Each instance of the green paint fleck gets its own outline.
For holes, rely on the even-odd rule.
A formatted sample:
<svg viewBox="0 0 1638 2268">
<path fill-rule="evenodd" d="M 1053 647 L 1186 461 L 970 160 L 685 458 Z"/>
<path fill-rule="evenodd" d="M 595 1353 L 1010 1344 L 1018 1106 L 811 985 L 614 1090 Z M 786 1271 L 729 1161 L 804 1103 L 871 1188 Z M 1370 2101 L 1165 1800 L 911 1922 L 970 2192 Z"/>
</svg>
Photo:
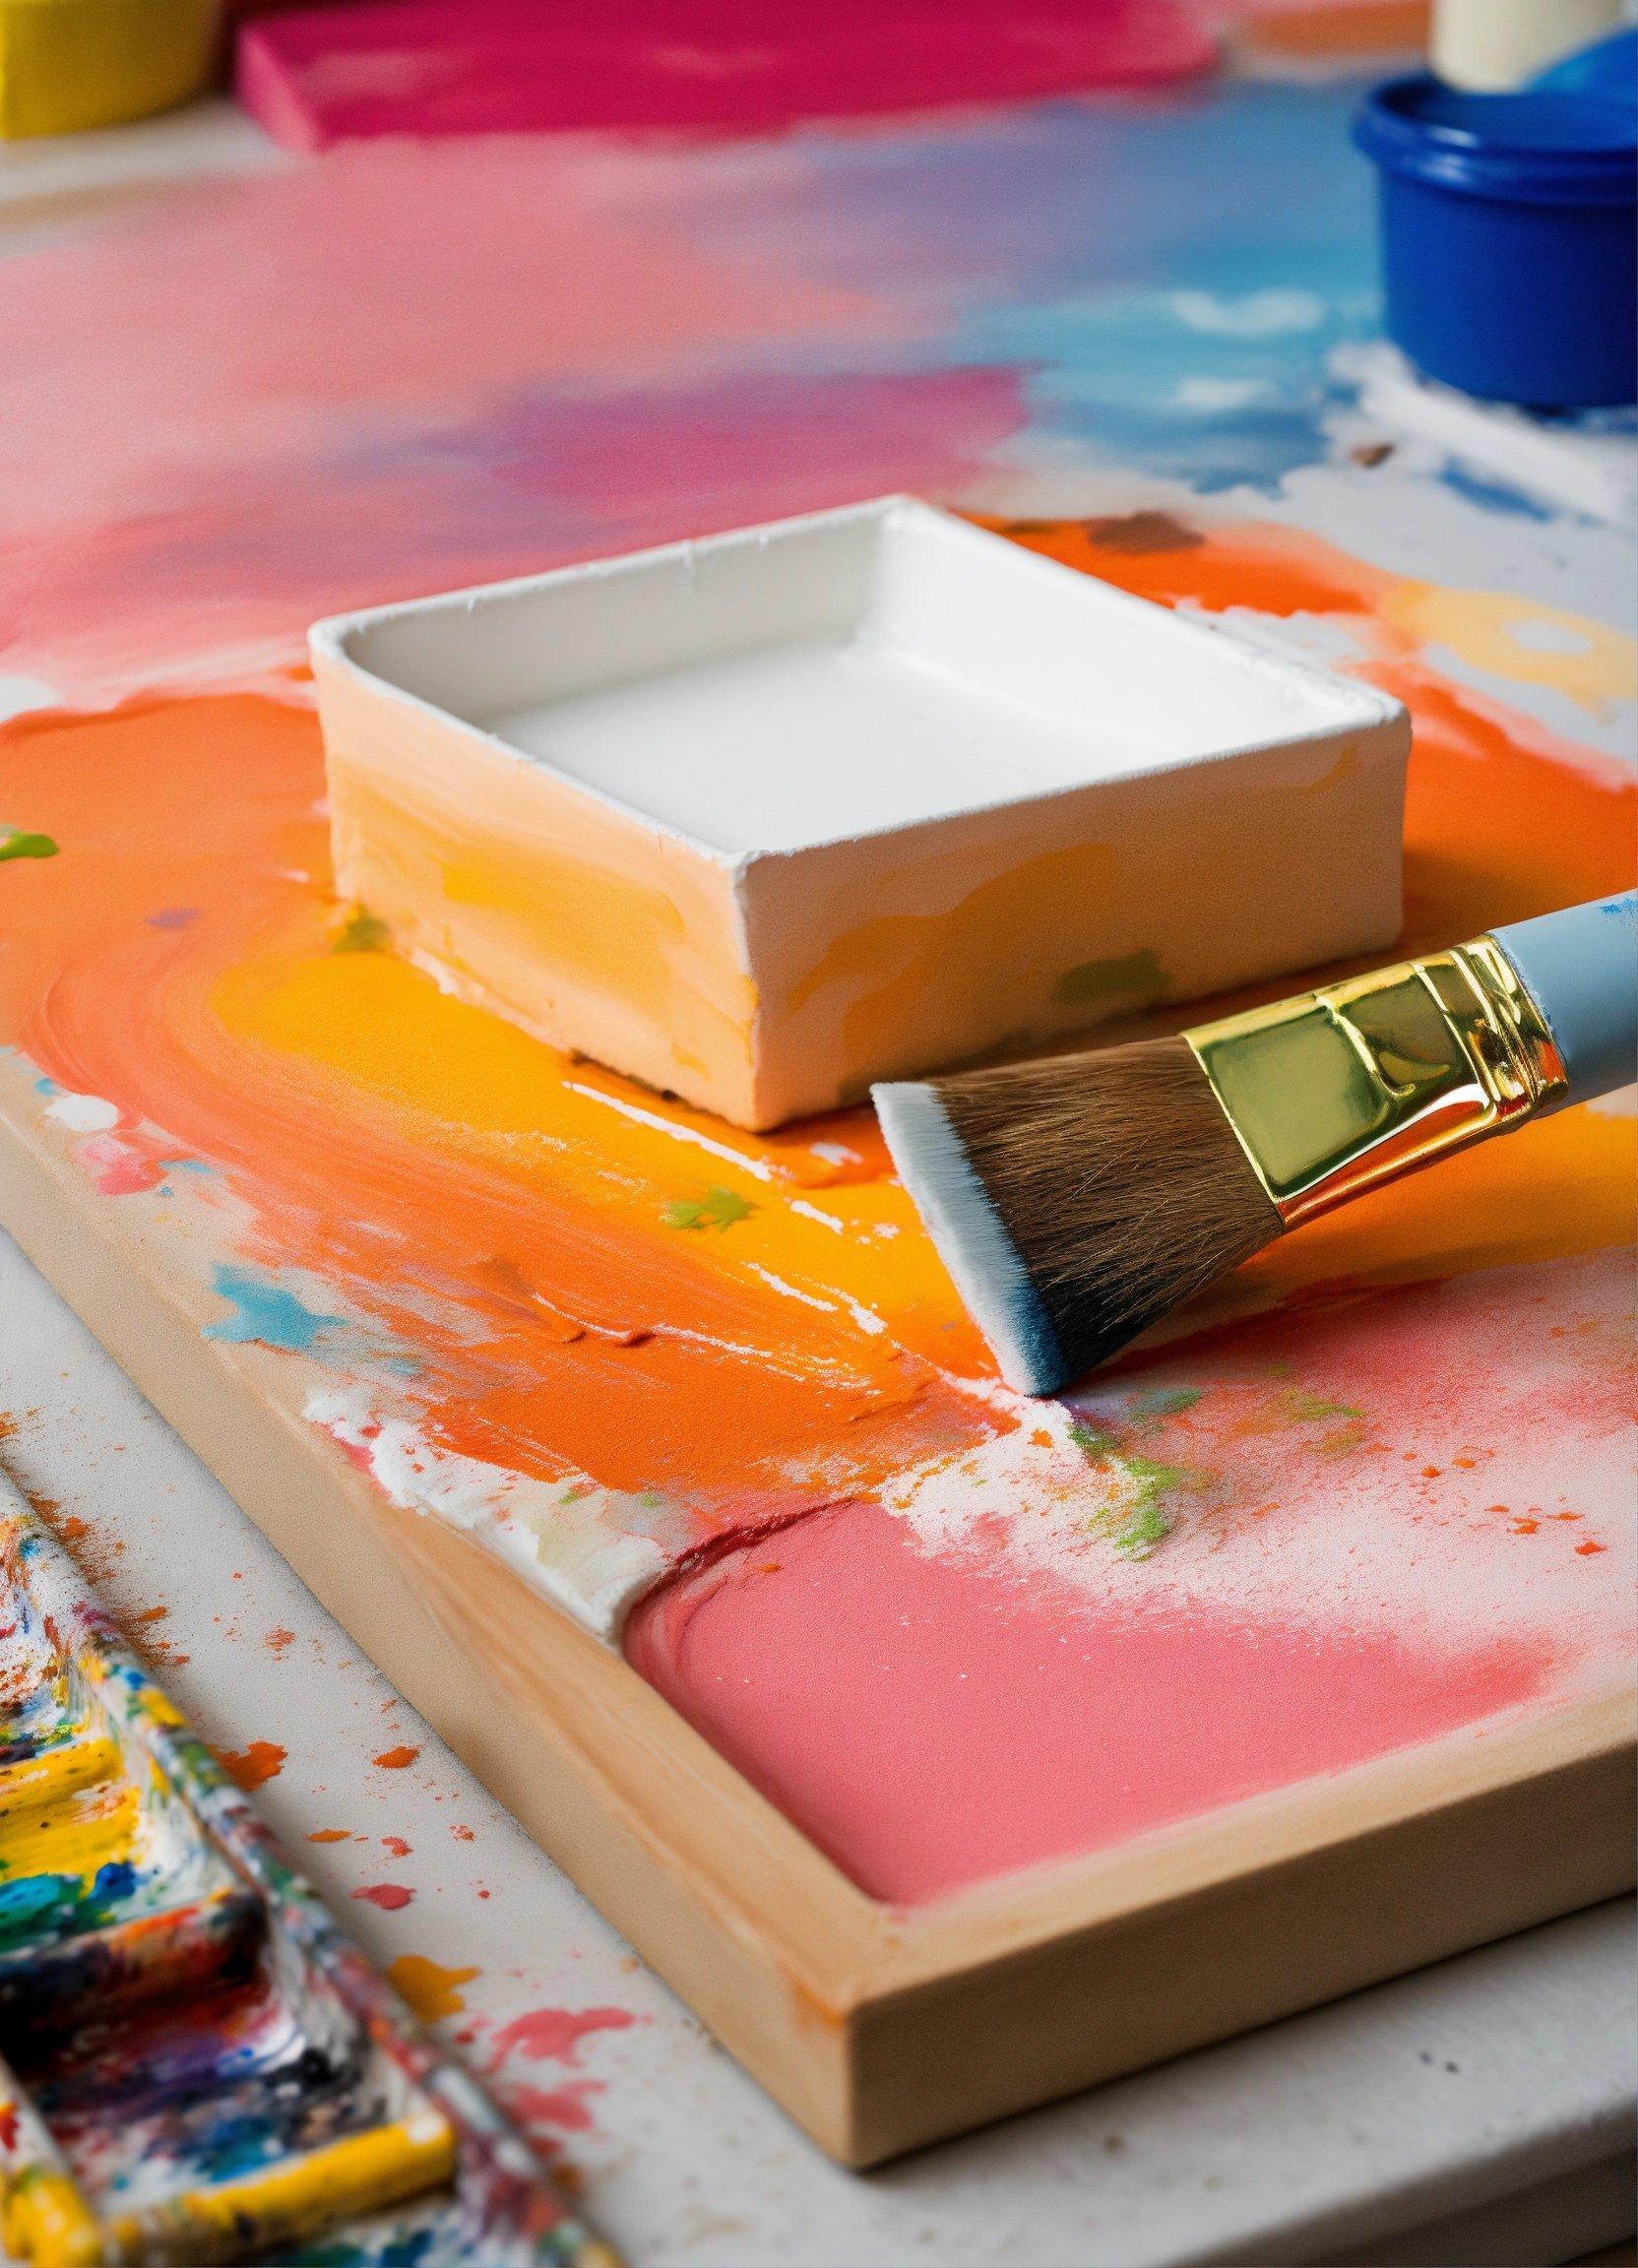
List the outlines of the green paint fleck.
<svg viewBox="0 0 1638 2268">
<path fill-rule="evenodd" d="M 60 855 L 60 848 L 57 842 L 47 834 L 18 830 L 11 830 L 0 844 L 0 861 L 25 858 L 42 859 Z"/>
<path fill-rule="evenodd" d="M 664 1226 L 674 1230 L 693 1231 L 715 1228 L 721 1231 L 749 1216 L 755 1209 L 752 1204 L 734 1191 L 721 1187 L 712 1187 L 701 1200 L 678 1200 L 667 1206 L 662 1217 Z"/>
<path fill-rule="evenodd" d="M 1170 1533 L 1173 1525 L 1162 1509 L 1162 1500 L 1169 1491 L 1196 1483 L 1199 1477 L 1186 1468 L 1117 1451 L 1110 1447 L 1110 1454 L 1120 1477 L 1135 1485 L 1135 1500 L 1124 1507 L 1112 1507 L 1095 1514 L 1088 1524 L 1092 1533 L 1107 1535 L 1114 1549 L 1127 1559 L 1146 1559 Z"/>
<path fill-rule="evenodd" d="M 1122 1460 L 1126 1472 L 1139 1482 L 1147 1498 L 1152 1498 L 1166 1490 L 1183 1484 L 1193 1478 L 1187 1468 L 1164 1463 L 1139 1456 L 1129 1456 Z"/>
<path fill-rule="evenodd" d="M 1086 962 L 1063 973 L 1051 986 L 1050 997 L 1055 1004 L 1070 1006 L 1122 1003 L 1134 1006 L 1149 1006 L 1166 996 L 1172 982 L 1153 948 L 1144 948 L 1125 956 Z"/>
<path fill-rule="evenodd" d="M 1146 1559 L 1170 1533 L 1171 1525 L 1153 1502 L 1144 1501 L 1112 1540 L 1114 1549 L 1130 1559 Z"/>
<path fill-rule="evenodd" d="M 338 953 L 360 953 L 385 951 L 390 947 L 391 933 L 386 921 L 359 906 L 354 910 L 335 940 L 333 950 Z"/>
<path fill-rule="evenodd" d="M 1102 1463 L 1117 1453 L 1117 1445 L 1111 1433 L 1078 1419 L 1068 1427 L 1069 1438 L 1082 1452 L 1090 1463 Z"/>
<path fill-rule="evenodd" d="M 1287 1414 L 1295 1422 L 1317 1422 L 1332 1418 L 1362 1420 L 1363 1413 L 1360 1409 L 1328 1399 L 1308 1390 L 1292 1388 L 1281 1398 Z"/>
<path fill-rule="evenodd" d="M 558 1501 L 564 1505 L 570 1505 L 582 1500 L 593 1492 L 589 1487 L 581 1485 L 569 1485 L 560 1491 Z"/>
</svg>

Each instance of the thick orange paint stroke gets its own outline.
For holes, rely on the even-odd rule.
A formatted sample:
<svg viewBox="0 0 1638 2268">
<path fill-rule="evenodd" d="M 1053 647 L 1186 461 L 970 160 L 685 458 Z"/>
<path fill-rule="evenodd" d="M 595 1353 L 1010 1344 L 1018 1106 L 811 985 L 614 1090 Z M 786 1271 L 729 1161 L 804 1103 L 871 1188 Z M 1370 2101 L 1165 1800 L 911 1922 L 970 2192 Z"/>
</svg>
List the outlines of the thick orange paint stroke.
<svg viewBox="0 0 1638 2268">
<path fill-rule="evenodd" d="M 309 1268 L 371 1316 L 386 1346 L 419 1365 L 409 1386 L 436 1442 L 531 1475 L 584 1471 L 610 1487 L 663 1487 L 694 1508 L 702 1532 L 877 1488 L 911 1460 L 957 1448 L 1010 1422 L 959 1388 L 989 1365 L 858 1112 L 825 1123 L 853 1164 L 826 1166 L 808 1130 L 747 1138 L 560 1055 L 455 1002 L 389 956 L 335 953 L 316 729 L 309 713 L 258 698 L 220 697 L 18 721 L 0 739 L 0 813 L 57 838 L 61 855 L 1 872 L 0 1032 L 62 1086 L 117 1102 L 125 1141 L 214 1164 L 251 1211 L 253 1260 Z M 1408 942 L 1430 944 L 1624 884 L 1631 875 L 1634 792 L 1529 724 L 1438 677 L 1385 612 L 1400 584 L 1307 536 L 1270 528 L 1197 534 L 1142 520 L 1030 527 L 1024 541 L 1164 599 L 1342 616 L 1358 634 L 1368 674 L 1404 696 L 1418 720 L 1408 817 Z M 1623 1233 L 1630 1186 L 1631 1127 L 1582 1110 L 1474 1156 L 1289 1241 L 1193 1321 L 1338 1284 L 1383 1282 L 1587 1249 Z M 744 1196 L 751 1212 L 727 1229 L 680 1233 L 665 1213 L 717 1182 Z M 724 1164 L 603 1108 L 604 1097 L 711 1134 L 733 1153 Z M 887 1324 L 872 1336 L 857 1305 Z"/>
</svg>

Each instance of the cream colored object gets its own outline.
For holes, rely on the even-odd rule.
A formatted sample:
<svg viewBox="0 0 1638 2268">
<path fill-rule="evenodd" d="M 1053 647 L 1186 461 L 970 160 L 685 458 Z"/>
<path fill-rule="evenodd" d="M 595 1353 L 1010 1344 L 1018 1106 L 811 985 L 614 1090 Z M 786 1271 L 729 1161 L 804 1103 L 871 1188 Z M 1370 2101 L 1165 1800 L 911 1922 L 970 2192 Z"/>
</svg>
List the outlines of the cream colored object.
<svg viewBox="0 0 1638 2268">
<path fill-rule="evenodd" d="M 172 107 L 203 94 L 213 78 L 220 37 L 220 0 L 0 0 L 0 138 L 32 138 L 118 124 Z"/>
<path fill-rule="evenodd" d="M 1616 29 L 1624 18 L 1621 0 L 1434 0 L 1429 61 L 1437 74 L 1455 87 L 1483 92 L 1509 91 L 1520 87 L 1541 70 Z"/>
<path fill-rule="evenodd" d="M 893 499 L 317 625 L 311 642 L 326 742 L 338 884 L 446 985 L 533 1032 L 758 1129 L 860 1098 L 873 1080 L 920 1074 L 1003 1044 L 1045 1042 L 1109 1016 L 1386 946 L 1400 928 L 1401 820 L 1409 723 L 1398 702 L 1132 597 L 921 504 Z"/>
</svg>

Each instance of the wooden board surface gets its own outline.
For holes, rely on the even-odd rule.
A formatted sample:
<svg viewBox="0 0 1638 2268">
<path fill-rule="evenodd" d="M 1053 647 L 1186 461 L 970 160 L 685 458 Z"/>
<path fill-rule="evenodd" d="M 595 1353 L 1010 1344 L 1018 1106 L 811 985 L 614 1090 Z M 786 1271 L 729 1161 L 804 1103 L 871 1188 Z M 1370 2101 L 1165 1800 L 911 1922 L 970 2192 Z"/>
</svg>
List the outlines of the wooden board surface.
<svg viewBox="0 0 1638 2268">
<path fill-rule="evenodd" d="M 315 614 L 897 485 L 1012 514 L 1011 532 L 1083 569 L 1344 662 L 1407 701 L 1417 723 L 1407 825 L 1407 947 L 1440 943 L 1627 880 L 1633 792 L 1614 763 L 1630 686 L 1629 553 L 1602 531 L 1498 501 L 1348 428 L 1324 359 L 1368 302 L 1362 210 L 1343 179 L 1344 95 L 1238 86 L 1179 114 L 968 119 L 862 142 L 688 152 L 389 144 L 142 210 L 143 260 L 106 217 L 15 262 L 0 311 L 18 544 L 0 560 L 19 716 L 1 741 L 0 972 L 5 1220 L 351 1632 L 812 2133 L 861 2163 L 1608 1892 L 1630 1878 L 1629 1118 L 1577 1110 L 1291 1240 L 1129 1365 L 1039 1410 L 1004 1398 L 858 1113 L 760 1143 L 559 1056 L 442 997 L 329 890 L 317 732 L 293 664 Z M 1135 945 L 1118 970 L 1046 974 L 1159 1002 L 1166 979 Z M 927 941 L 883 918 L 881 983 L 927 980 Z M 1181 493 L 1220 486 L 1224 454 L 1288 525 Z M 1236 204 L 1259 215 L 1254 277 L 1202 220 Z M 1111 336 L 1151 406 L 1140 415 L 1107 377 Z M 1077 458 L 1067 402 L 1093 398 L 1100 441 Z M 1195 184 L 1185 224 L 1167 201 L 1180 164 Z M 1251 385 L 1287 406 L 1234 420 Z"/>
<path fill-rule="evenodd" d="M 82 1175 L 26 1140 L 27 1101 L 10 1069 L 0 1138 L 0 1208 L 18 1239 L 347 1629 L 460 1754 L 818 2142 L 861 2166 L 1618 1892 L 1633 1879 L 1633 1706 L 1615 1690 L 1373 1763 L 1085 1863 L 980 1891 L 947 1908 L 907 1916 L 860 1895 L 620 1660 L 448 1525 L 394 1506 L 266 1390 L 281 1358 L 264 1348 L 212 1345 L 197 1301 L 153 1272 L 152 1255 L 118 1246 Z"/>
</svg>

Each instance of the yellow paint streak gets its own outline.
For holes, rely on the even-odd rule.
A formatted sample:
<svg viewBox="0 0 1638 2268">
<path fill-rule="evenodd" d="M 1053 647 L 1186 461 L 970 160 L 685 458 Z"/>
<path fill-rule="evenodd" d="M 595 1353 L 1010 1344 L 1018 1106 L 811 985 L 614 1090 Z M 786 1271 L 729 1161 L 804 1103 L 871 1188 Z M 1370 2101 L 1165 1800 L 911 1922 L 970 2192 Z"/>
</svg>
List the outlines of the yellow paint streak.
<svg viewBox="0 0 1638 2268">
<path fill-rule="evenodd" d="M 149 2260 L 211 2262 L 303 2242 L 350 2216 L 379 2210 L 451 2181 L 457 2165 L 454 2131 L 437 2112 L 426 2111 L 331 2144 L 272 2171 L 210 2188 L 190 2191 L 145 2211 L 117 2218 L 110 2226 L 109 2259 L 125 2262 Z"/>
<path fill-rule="evenodd" d="M 17 1817 L 0 1820 L 0 1878 L 22 1878 L 44 1874 L 78 1876 L 89 1883 L 104 1863 L 130 1859 L 144 1821 L 139 1792 L 132 1784 L 106 1784 L 77 1796 L 44 1817 L 30 1807 Z"/>
<path fill-rule="evenodd" d="M 398 949 L 426 959 L 457 985 L 499 1004 L 534 1033 L 626 1064 L 661 1088 L 693 1085 L 728 1102 L 741 1118 L 749 1111 L 755 990 L 745 970 L 727 869 L 670 843 L 652 829 L 438 720 L 370 700 L 351 676 L 321 658 L 317 669 L 323 702 L 338 886 L 386 922 Z"/>
<path fill-rule="evenodd" d="M 53 2168 L 31 2166 L 7 2185 L 1 2222 L 8 2255 L 34 2268 L 98 2268 L 104 2257 L 101 2234 L 94 2214 L 70 2177 Z"/>
<path fill-rule="evenodd" d="M 1100 907 L 1100 932 L 1120 933 L 1120 862 L 1109 845 L 1072 843 L 991 876 L 937 913 L 877 914 L 839 933 L 817 962 L 789 988 L 785 1009 L 796 1013 L 831 989 L 854 992 L 840 1017 L 845 1066 L 872 1066 L 891 1056 L 907 1026 L 917 1027 L 979 993 L 990 1004 L 999 992 L 1015 997 L 1021 1031 L 1050 1031 L 1066 1021 L 1048 1010 L 1051 981 L 1061 972 L 1043 967 L 1031 942 L 1042 932 L 1071 935 L 1090 903 Z M 1008 969 L 1008 940 L 1023 940 L 1027 967 Z"/>
<path fill-rule="evenodd" d="M 0 1841 L 22 1812 L 39 1809 L 95 1785 L 118 1778 L 123 1764 L 116 1742 L 104 1735 L 94 1735 L 66 1742 L 0 1768 Z"/>
<path fill-rule="evenodd" d="M 961 1311 L 908 1198 L 889 1174 L 828 1183 L 824 1162 L 799 1144 L 766 1142 L 704 1116 L 667 1109 L 654 1095 L 590 1065 L 578 1065 L 492 1013 L 457 1001 L 392 954 L 334 954 L 294 935 L 231 970 L 213 990 L 211 1009 L 235 1036 L 279 1052 L 287 1076 L 311 1080 L 329 1095 L 344 1087 L 349 1107 L 370 1096 L 406 1141 L 468 1157 L 559 1202 L 581 1199 L 666 1247 L 684 1246 L 691 1262 L 770 1294 L 767 1273 L 835 1307 L 840 1321 L 853 1302 L 888 1321 L 903 1343 L 939 1330 Z M 700 1199 L 713 1185 L 732 1189 L 752 1210 L 728 1230 L 680 1234 L 665 1222 L 671 1204 Z"/>
<path fill-rule="evenodd" d="M 1395 584 L 1380 602 L 1381 615 L 1424 644 L 1446 646 L 1472 666 L 1511 682 L 1554 687 L 1590 715 L 1600 716 L 1614 702 L 1638 692 L 1638 641 L 1596 620 L 1507 593 L 1442 590 L 1418 582 Z"/>
</svg>

